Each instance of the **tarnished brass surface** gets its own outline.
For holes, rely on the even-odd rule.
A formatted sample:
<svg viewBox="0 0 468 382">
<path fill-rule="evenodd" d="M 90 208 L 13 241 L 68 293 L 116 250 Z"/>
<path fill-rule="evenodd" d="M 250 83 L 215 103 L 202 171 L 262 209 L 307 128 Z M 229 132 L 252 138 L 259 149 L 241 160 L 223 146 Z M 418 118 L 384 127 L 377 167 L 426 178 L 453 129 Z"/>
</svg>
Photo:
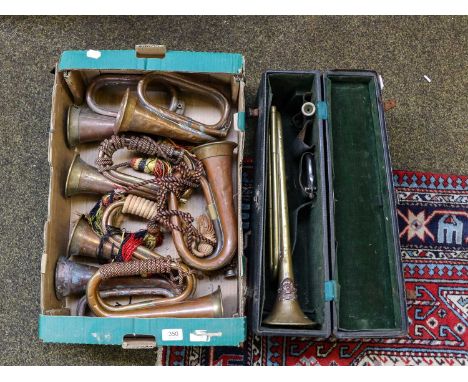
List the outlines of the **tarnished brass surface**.
<svg viewBox="0 0 468 382">
<path fill-rule="evenodd" d="M 269 196 L 277 201 L 272 204 L 273 216 L 270 220 L 273 224 L 270 229 L 272 248 L 270 266 L 274 277 L 277 272 L 278 286 L 277 297 L 272 310 L 268 317 L 263 320 L 263 324 L 270 325 L 299 326 L 309 326 L 316 325 L 302 311 L 297 298 L 297 291 L 294 279 L 290 239 L 289 222 L 284 151 L 283 131 L 280 114 L 272 105 L 270 119 L 270 134 L 272 146 L 270 152 L 270 170 L 267 175 L 272 178 L 269 182 L 272 186 Z"/>
<path fill-rule="evenodd" d="M 68 260 L 64 257 L 59 257 L 55 270 L 55 289 L 57 298 L 62 299 L 67 296 L 82 293 L 85 291 L 87 283 L 98 269 L 97 267 L 81 264 Z"/>
<path fill-rule="evenodd" d="M 200 143 L 213 141 L 217 138 L 223 138 L 227 136 L 231 123 L 231 109 L 229 100 L 219 91 L 212 87 L 199 83 L 179 74 L 153 72 L 145 75 L 138 84 L 137 95 L 133 95 L 128 89 L 122 101 L 114 129 L 115 133 L 121 133 L 127 131 L 132 131 L 163 136 L 193 143 Z M 149 102 L 146 91 L 150 84 L 155 81 L 172 85 L 184 91 L 196 94 L 214 102 L 221 112 L 221 118 L 216 124 L 210 125 L 202 123 L 159 106 L 154 105 Z"/>
<path fill-rule="evenodd" d="M 110 192 L 118 186 L 114 183 L 107 179 L 97 171 L 97 169 L 83 161 L 78 153 L 75 153 L 74 157 L 68 171 L 65 187 L 65 196 L 69 197 L 75 195 L 83 193 L 90 194 L 104 194 Z"/>
<path fill-rule="evenodd" d="M 230 263 L 237 249 L 237 215 L 234 207 L 232 173 L 232 165 L 233 151 L 237 144 L 229 141 L 220 141 L 203 145 L 196 148 L 192 151 L 203 163 L 207 176 L 200 179 L 200 184 L 209 208 L 217 239 L 217 246 L 210 256 L 202 258 L 195 256 L 186 245 L 182 233 L 176 230 L 172 231 L 173 240 L 179 255 L 186 264 L 193 268 L 205 271 L 212 271 L 222 268 Z M 169 210 L 178 210 L 178 200 L 172 192 L 169 198 Z M 180 220 L 178 216 L 173 216 L 171 222 L 180 226 Z"/>
<path fill-rule="evenodd" d="M 183 292 L 179 295 L 168 298 L 154 298 L 144 301 L 121 306 L 117 306 L 111 305 L 104 300 L 99 293 L 100 285 L 106 277 L 103 276 L 101 268 L 92 276 L 87 285 L 86 293 L 89 307 L 97 316 L 104 317 L 144 317 L 148 318 L 159 317 L 180 317 L 193 318 L 204 317 L 209 318 L 222 317 L 223 313 L 221 290 L 219 289 L 212 294 L 194 299 L 189 299 L 190 296 Z M 118 266 L 124 267 L 126 263 L 120 263 Z M 128 272 L 129 276 L 135 274 L 132 272 Z M 174 262 L 175 267 L 180 265 Z M 118 275 L 125 276 L 123 273 Z"/>
<path fill-rule="evenodd" d="M 67 252 L 67 256 L 81 256 L 93 258 L 97 258 L 100 244 L 100 238 L 93 230 L 83 214 L 82 214 L 73 227 L 68 246 Z M 104 241 L 102 246 L 101 255 L 103 259 L 110 261 L 112 257 L 112 254 L 116 254 L 119 249 L 107 241 Z"/>
<path fill-rule="evenodd" d="M 86 99 L 88 106 L 95 113 L 111 117 L 117 117 L 118 109 L 122 99 L 122 94 L 114 94 L 107 92 L 103 92 L 99 95 L 98 91 L 103 88 L 108 87 L 115 88 L 119 86 L 133 90 L 136 90 L 138 83 L 143 79 L 144 75 L 105 74 L 96 77 L 87 88 Z M 153 81 L 151 84 L 151 89 L 160 88 L 164 88 L 167 92 L 169 96 L 169 102 L 167 109 L 171 111 L 176 111 L 179 105 L 178 94 L 177 89 L 173 86 L 164 82 L 158 81 Z"/>
<path fill-rule="evenodd" d="M 120 105 L 127 89 L 131 92 L 136 93 L 138 83 L 143 77 L 143 75 L 104 74 L 96 77 L 90 84 L 87 89 L 86 94 L 87 107 L 72 105 L 68 110 L 67 133 L 67 139 L 69 147 L 74 147 L 81 143 L 99 141 L 113 135 L 116 119 Z M 164 105 L 168 110 L 182 115 L 184 111 L 184 103 L 178 97 L 177 89 L 172 85 L 158 81 L 153 81 L 150 86 L 151 90 L 162 87 L 167 92 L 169 100 L 168 106 Z M 152 99 L 148 99 L 148 103 L 152 104 L 156 102 Z M 122 90 L 118 91 L 119 86 Z"/>
<path fill-rule="evenodd" d="M 142 182 L 142 178 L 127 174 L 117 170 L 111 170 L 101 174 L 96 168 L 83 161 L 78 153 L 76 153 L 70 166 L 65 186 L 65 196 L 69 197 L 74 195 L 83 194 L 95 194 L 102 195 L 110 192 L 116 189 L 121 189 L 132 186 L 135 184 Z M 153 184 L 148 184 L 129 191 L 130 193 L 152 200 L 155 198 L 154 192 L 158 187 Z"/>
<path fill-rule="evenodd" d="M 57 297 L 61 299 L 67 296 L 85 294 L 87 283 L 99 268 L 95 266 L 91 266 L 75 262 L 65 257 L 60 257 L 57 263 L 55 273 L 55 288 Z M 152 295 L 162 295 L 169 294 L 169 297 L 173 297 L 177 292 L 172 284 L 165 279 L 153 278 L 119 277 L 119 278 L 104 280 L 100 286 L 100 292 L 105 291 L 112 290 L 112 297 L 121 296 Z M 109 292 L 102 297 L 111 297 Z"/>
<path fill-rule="evenodd" d="M 90 109 L 86 107 L 71 105 L 68 110 L 67 125 L 67 140 L 69 147 L 75 147 L 81 143 L 97 141 L 104 139 L 112 135 L 115 122 L 115 117 L 111 117 L 104 115 L 97 114 Z"/>
</svg>

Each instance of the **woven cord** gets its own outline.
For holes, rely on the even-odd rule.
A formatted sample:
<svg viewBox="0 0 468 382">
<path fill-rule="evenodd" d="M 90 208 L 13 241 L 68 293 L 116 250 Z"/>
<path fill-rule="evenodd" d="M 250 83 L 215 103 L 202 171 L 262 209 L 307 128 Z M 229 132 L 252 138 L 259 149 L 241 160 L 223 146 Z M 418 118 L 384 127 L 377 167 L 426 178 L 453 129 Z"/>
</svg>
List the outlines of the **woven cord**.
<svg viewBox="0 0 468 382">
<path fill-rule="evenodd" d="M 168 276 L 170 281 L 175 285 L 179 287 L 183 285 L 185 281 L 192 272 L 190 271 L 185 271 L 177 261 L 169 257 L 162 257 L 146 260 L 137 260 L 118 263 L 116 262 L 103 265 L 99 270 L 102 279 L 104 280 L 116 277 L 137 276 L 141 276 L 146 277 L 153 274 Z"/>
</svg>

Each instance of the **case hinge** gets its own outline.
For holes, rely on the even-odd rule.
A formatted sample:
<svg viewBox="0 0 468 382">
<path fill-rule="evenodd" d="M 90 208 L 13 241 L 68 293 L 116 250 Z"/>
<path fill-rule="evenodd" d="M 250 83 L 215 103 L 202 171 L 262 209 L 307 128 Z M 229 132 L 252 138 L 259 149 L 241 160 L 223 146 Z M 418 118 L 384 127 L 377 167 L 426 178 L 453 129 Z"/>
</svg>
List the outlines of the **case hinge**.
<svg viewBox="0 0 468 382">
<path fill-rule="evenodd" d="M 320 119 L 325 120 L 328 118 L 328 106 L 326 102 L 325 101 L 321 101 L 317 103 L 317 114 Z"/>
<path fill-rule="evenodd" d="M 325 281 L 324 289 L 325 301 L 330 302 L 328 301 L 333 301 L 335 300 L 336 292 L 336 282 L 333 280 L 328 280 L 330 281 Z"/>
</svg>

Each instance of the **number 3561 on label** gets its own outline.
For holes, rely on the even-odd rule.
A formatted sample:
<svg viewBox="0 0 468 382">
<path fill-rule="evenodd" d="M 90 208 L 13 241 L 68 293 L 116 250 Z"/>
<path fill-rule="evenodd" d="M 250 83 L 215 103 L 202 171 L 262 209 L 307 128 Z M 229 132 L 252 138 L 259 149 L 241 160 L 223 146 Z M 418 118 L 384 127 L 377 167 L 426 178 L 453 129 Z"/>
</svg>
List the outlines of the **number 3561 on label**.
<svg viewBox="0 0 468 382">
<path fill-rule="evenodd" d="M 183 340 L 183 330 L 181 329 L 163 329 L 162 332 L 162 340 L 165 341 L 179 341 Z"/>
</svg>

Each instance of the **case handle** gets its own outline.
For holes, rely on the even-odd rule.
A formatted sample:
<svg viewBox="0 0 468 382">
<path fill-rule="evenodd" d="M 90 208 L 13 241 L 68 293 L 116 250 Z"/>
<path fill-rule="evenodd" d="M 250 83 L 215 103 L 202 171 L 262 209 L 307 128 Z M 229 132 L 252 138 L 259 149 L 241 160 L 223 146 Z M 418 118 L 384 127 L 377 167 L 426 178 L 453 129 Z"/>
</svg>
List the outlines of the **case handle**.
<svg viewBox="0 0 468 382">
<path fill-rule="evenodd" d="M 164 58 L 166 54 L 166 46 L 164 45 L 146 44 L 140 44 L 135 46 L 135 50 L 137 58 Z"/>
</svg>

